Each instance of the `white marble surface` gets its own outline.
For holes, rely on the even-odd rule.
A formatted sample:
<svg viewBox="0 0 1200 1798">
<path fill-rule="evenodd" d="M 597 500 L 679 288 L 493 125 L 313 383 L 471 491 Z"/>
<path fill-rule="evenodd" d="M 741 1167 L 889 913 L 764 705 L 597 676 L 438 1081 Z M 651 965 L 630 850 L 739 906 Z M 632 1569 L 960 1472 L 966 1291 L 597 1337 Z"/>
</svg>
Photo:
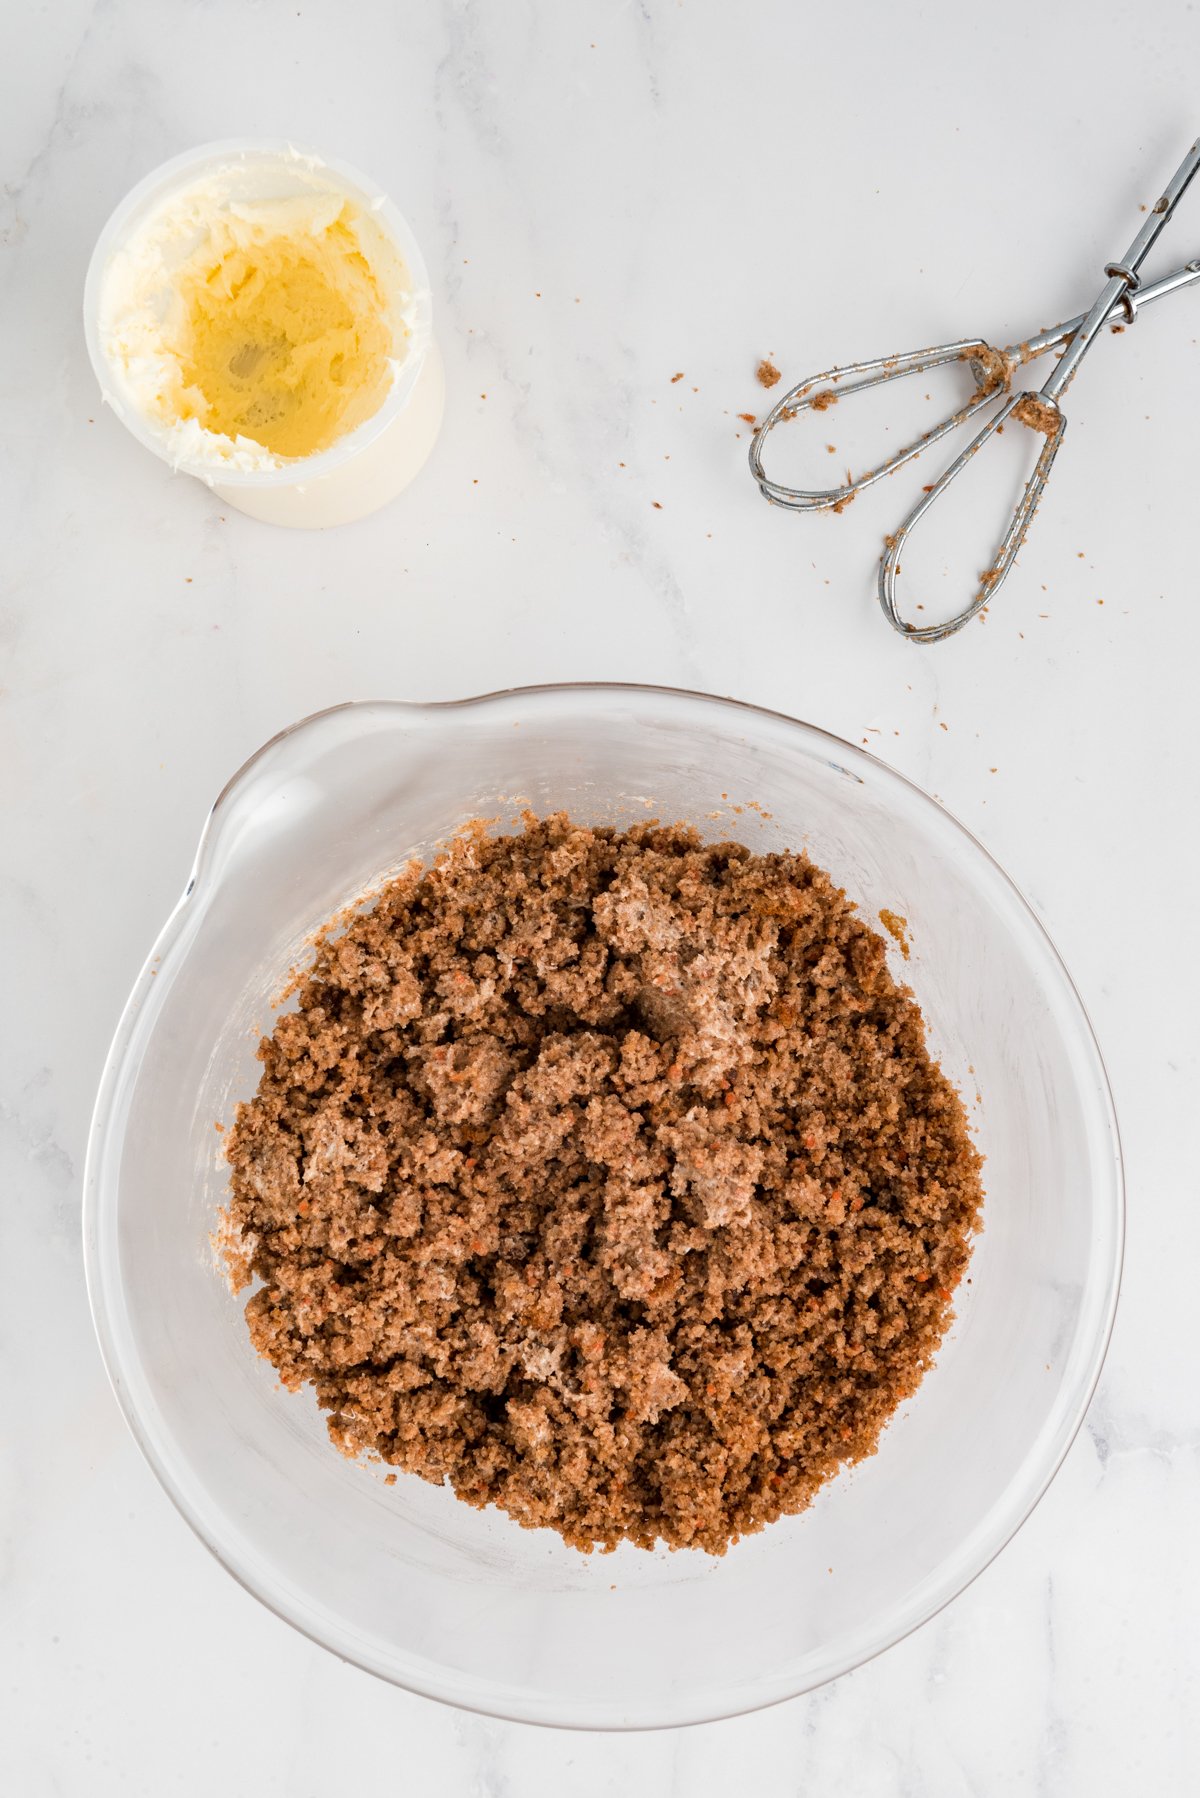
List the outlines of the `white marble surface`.
<svg viewBox="0 0 1200 1798">
<path fill-rule="evenodd" d="M 3 546 L 0 574 L 0 916 L 6 967 L 0 1105 L 3 1252 L 0 1621 L 0 1787 L 15 1798 L 230 1792 L 305 1798 L 357 1789 L 500 1798 L 568 1794 L 1096 1794 L 1192 1791 L 1200 1740 L 1200 1425 L 1192 1297 L 1200 1250 L 1193 1124 L 1197 1103 L 1193 702 L 1200 635 L 1194 575 L 1200 291 L 1175 299 L 1096 351 L 1070 395 L 1071 432 L 1021 566 L 986 621 L 940 649 L 916 651 L 887 632 L 869 594 L 878 539 L 901 507 L 901 483 L 814 522 L 767 510 L 749 485 L 738 413 L 756 409 L 755 361 L 766 350 L 790 373 L 949 335 L 1021 333 L 1084 304 L 1195 131 L 1200 12 L 1168 0 L 1015 0 L 999 15 L 952 0 L 830 7 L 664 0 L 584 5 L 301 0 L 299 5 L 60 0 L 4 11 L 0 245 Z M 568 1736 L 463 1716 L 378 1684 L 288 1632 L 207 1559 L 143 1466 L 110 1395 L 92 1336 L 80 1266 L 80 1176 L 93 1089 L 126 989 L 183 880 L 207 805 L 230 772 L 273 730 L 349 696 L 445 697 L 520 682 L 601 675 L 702 686 L 802 715 L 871 747 L 944 798 L 1029 893 L 1076 976 L 1108 1058 L 1127 1149 L 1131 1223 L 1123 1306 L 1098 1398 L 1057 1482 L 1015 1542 L 965 1596 L 914 1638 L 822 1693 L 734 1723 L 651 1737 Z M 78 319 L 85 260 L 109 208 L 150 166 L 194 142 L 253 131 L 292 135 L 371 170 L 413 221 L 432 268 L 450 389 L 437 457 L 405 499 L 367 523 L 314 538 L 251 524 L 153 462 L 97 404 Z M 1155 267 L 1200 248 L 1200 189 L 1182 209 Z"/>
</svg>

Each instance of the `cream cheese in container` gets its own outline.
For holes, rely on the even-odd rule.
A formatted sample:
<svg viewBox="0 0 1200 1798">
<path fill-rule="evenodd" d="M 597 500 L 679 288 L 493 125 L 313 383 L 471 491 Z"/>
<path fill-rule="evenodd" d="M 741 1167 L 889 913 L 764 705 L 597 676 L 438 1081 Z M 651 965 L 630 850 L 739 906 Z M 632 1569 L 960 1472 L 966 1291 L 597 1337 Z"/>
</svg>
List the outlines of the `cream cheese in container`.
<svg viewBox="0 0 1200 1798">
<path fill-rule="evenodd" d="M 318 528 L 348 522 L 384 506 L 414 478 L 434 446 L 443 412 L 443 371 L 432 331 L 432 306 L 425 264 L 409 226 L 388 199 L 358 171 L 279 141 L 238 141 L 206 145 L 166 163 L 133 189 L 105 225 L 88 270 L 83 303 L 88 349 L 104 398 L 139 441 L 175 468 L 201 479 L 232 506 L 273 524 Z"/>
</svg>

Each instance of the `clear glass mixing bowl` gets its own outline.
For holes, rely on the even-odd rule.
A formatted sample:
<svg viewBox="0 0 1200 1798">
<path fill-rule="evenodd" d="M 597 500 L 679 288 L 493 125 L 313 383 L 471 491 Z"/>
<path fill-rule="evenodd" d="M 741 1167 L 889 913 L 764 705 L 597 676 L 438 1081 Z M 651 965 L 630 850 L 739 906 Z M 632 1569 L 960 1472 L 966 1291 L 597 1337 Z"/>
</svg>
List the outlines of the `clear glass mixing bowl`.
<svg viewBox="0 0 1200 1798">
<path fill-rule="evenodd" d="M 641 687 L 573 686 L 510 692 L 451 705 L 353 704 L 314 716 L 268 743 L 235 777 L 214 805 L 185 896 L 163 931 L 127 1005 L 103 1076 L 89 1145 L 84 1220 L 88 1282 L 97 1330 L 114 1387 L 140 1445 L 173 1501 L 221 1563 L 275 1612 L 339 1655 L 418 1693 L 511 1718 L 584 1727 L 666 1726 L 742 1712 L 808 1690 L 885 1649 L 952 1599 L 1008 1540 L 1048 1484 L 1080 1423 L 1100 1368 L 1118 1293 L 1123 1211 L 1118 1137 L 1101 1059 L 1075 990 L 1033 913 L 987 853 L 936 802 L 870 756 L 803 722 L 710 697 Z M 288 1395 L 249 1346 L 240 1307 L 217 1274 L 209 1239 L 227 1184 L 215 1123 L 256 1086 L 255 1046 L 289 967 L 304 958 L 310 932 L 413 855 L 425 856 L 464 820 L 483 815 L 505 824 L 524 806 L 594 822 L 681 818 L 759 849 L 806 846 L 873 921 L 885 906 L 908 920 L 912 960 L 896 964 L 921 1001 L 935 1050 L 968 1099 L 986 1161 L 985 1227 L 936 1366 L 886 1431 L 877 1455 L 830 1484 L 810 1510 L 742 1541 L 722 1559 L 630 1549 L 587 1557 L 403 1474 L 394 1486 L 334 1452 L 310 1394 Z"/>
</svg>

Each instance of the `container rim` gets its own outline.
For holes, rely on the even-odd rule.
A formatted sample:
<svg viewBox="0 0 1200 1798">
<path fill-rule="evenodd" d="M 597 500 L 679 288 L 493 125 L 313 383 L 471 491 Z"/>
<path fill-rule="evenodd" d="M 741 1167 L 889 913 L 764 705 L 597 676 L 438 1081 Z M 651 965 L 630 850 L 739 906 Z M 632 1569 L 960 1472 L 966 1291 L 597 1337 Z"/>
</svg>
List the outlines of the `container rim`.
<svg viewBox="0 0 1200 1798">
<path fill-rule="evenodd" d="M 433 304 L 426 263 L 410 224 L 378 184 L 348 162 L 326 156 L 286 138 L 237 138 L 216 140 L 185 151 L 152 169 L 122 198 L 106 220 L 89 261 L 83 293 L 83 322 L 88 355 L 103 399 L 139 443 L 176 471 L 192 475 L 211 487 L 263 490 L 304 486 L 336 472 L 368 449 L 408 406 L 432 339 Z M 100 341 L 99 317 L 102 282 L 114 251 L 140 217 L 209 170 L 258 159 L 294 161 L 328 173 L 335 185 L 360 198 L 392 243 L 412 280 L 413 329 L 390 389 L 377 411 L 325 450 L 265 468 L 243 469 L 170 453 L 164 434 L 113 390 L 118 379 Z"/>
</svg>

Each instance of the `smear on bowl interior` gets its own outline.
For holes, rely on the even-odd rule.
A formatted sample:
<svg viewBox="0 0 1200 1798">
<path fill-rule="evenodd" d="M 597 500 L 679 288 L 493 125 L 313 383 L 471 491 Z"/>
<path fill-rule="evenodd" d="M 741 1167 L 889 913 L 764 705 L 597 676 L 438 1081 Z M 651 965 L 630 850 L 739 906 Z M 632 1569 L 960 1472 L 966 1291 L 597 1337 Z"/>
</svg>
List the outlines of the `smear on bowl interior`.
<svg viewBox="0 0 1200 1798">
<path fill-rule="evenodd" d="M 981 1166 L 958 1094 L 930 1056 L 917 1001 L 889 973 L 883 939 L 863 923 L 829 876 L 802 854 L 756 855 L 737 843 L 706 844 L 687 826 L 585 829 L 558 814 L 505 837 L 470 832 L 430 867 L 412 866 L 336 939 L 324 939 L 291 1012 L 261 1044 L 262 1079 L 228 1137 L 232 1192 L 223 1231 L 235 1283 L 257 1282 L 245 1308 L 252 1341 L 291 1388 L 313 1387 L 337 1447 L 416 1474 L 583 1548 L 664 1543 L 722 1553 L 736 1537 L 804 1508 L 839 1467 L 871 1453 L 896 1406 L 917 1387 L 948 1325 L 982 1203 Z"/>
</svg>

